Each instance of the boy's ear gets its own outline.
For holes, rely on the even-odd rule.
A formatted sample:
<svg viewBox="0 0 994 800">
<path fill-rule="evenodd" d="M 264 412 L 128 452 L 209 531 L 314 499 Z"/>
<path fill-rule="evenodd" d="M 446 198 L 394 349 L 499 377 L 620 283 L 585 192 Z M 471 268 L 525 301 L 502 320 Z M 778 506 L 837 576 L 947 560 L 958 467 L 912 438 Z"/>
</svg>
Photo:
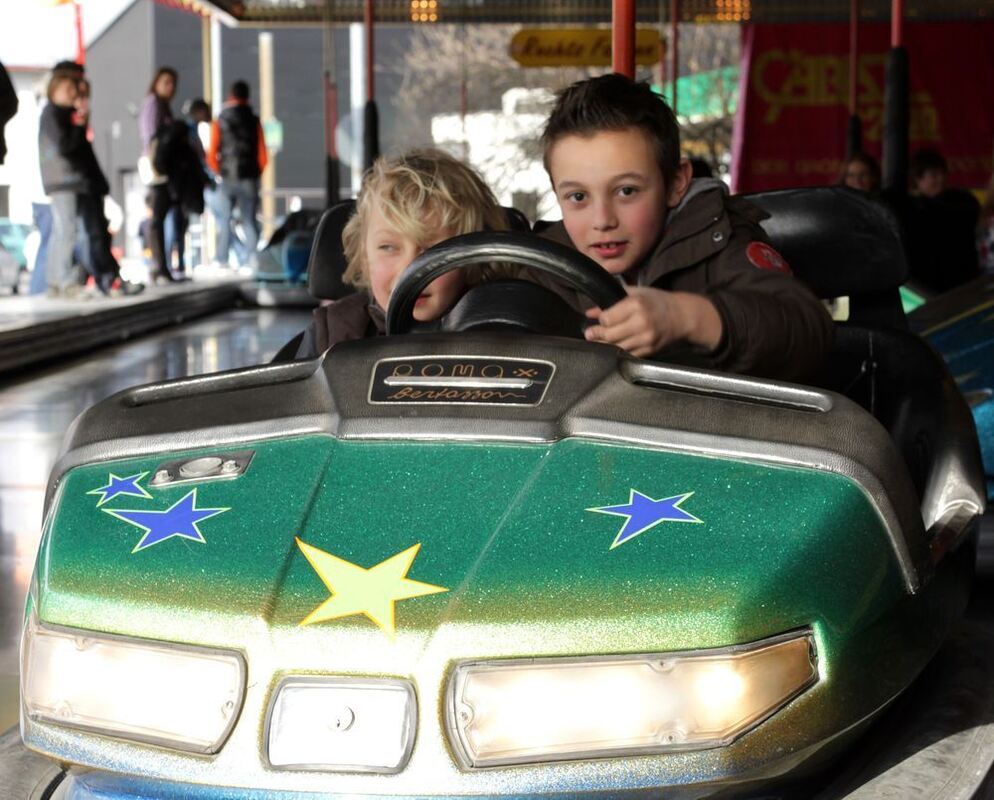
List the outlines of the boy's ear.
<svg viewBox="0 0 994 800">
<path fill-rule="evenodd" d="M 667 202 L 667 208 L 675 208 L 682 200 L 689 188 L 692 178 L 692 167 L 688 158 L 681 158 L 668 193 Z"/>
</svg>

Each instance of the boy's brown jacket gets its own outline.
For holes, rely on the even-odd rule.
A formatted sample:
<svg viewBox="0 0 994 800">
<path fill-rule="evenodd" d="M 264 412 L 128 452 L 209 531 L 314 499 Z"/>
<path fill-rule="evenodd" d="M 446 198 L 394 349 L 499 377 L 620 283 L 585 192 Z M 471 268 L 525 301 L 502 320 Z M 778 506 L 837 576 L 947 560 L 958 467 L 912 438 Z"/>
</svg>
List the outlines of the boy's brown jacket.
<svg viewBox="0 0 994 800">
<path fill-rule="evenodd" d="M 818 377 L 832 342 L 833 324 L 828 313 L 808 287 L 789 273 L 789 268 L 773 249 L 758 222 L 769 215 L 744 199 L 727 195 L 719 181 L 695 180 L 685 200 L 670 215 L 663 237 L 647 259 L 625 278 L 636 285 L 703 295 L 712 301 L 722 319 L 724 334 L 714 353 L 683 344 L 665 350 L 655 356 L 670 362 L 800 382 Z M 542 275 L 529 276 L 555 291 L 580 310 L 593 306 L 590 300 Z M 541 236 L 573 246 L 561 222 L 542 231 Z"/>
</svg>

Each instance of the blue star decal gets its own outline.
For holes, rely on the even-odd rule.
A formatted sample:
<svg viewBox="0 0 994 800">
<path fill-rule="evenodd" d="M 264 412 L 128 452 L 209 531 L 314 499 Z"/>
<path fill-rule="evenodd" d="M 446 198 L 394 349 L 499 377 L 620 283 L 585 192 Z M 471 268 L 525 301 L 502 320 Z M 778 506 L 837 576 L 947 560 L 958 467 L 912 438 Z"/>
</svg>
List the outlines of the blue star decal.
<svg viewBox="0 0 994 800">
<path fill-rule="evenodd" d="M 174 537 L 179 537 L 202 543 L 207 543 L 198 527 L 200 522 L 229 510 L 229 508 L 196 508 L 196 488 L 164 511 L 101 509 L 106 513 L 137 527 L 144 531 L 144 535 L 132 551 L 132 554 Z"/>
<path fill-rule="evenodd" d="M 628 504 L 585 509 L 588 511 L 626 517 L 626 522 L 617 535 L 610 549 L 615 548 L 665 521 L 699 523 L 704 521 L 681 508 L 681 504 L 695 493 L 691 492 L 661 499 L 655 500 L 631 488 Z"/>
<path fill-rule="evenodd" d="M 142 472 L 137 474 L 122 478 L 112 473 L 109 474 L 108 482 L 105 486 L 89 491 L 86 495 L 101 495 L 101 498 L 96 505 L 101 506 L 118 495 L 127 495 L 146 498 L 152 497 L 139 483 L 149 472 Z"/>
</svg>

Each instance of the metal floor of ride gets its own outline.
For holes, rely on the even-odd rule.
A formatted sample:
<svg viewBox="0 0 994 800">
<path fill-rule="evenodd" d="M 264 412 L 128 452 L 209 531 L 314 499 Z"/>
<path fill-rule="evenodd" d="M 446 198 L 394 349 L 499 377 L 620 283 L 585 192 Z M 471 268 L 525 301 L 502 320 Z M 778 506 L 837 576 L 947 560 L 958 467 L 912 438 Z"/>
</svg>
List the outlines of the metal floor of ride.
<svg viewBox="0 0 994 800">
<path fill-rule="evenodd" d="M 301 310 L 251 309 L 227 312 L 112 347 L 0 383 L 0 732 L 17 722 L 18 674 L 18 642 L 24 603 L 38 543 L 45 486 L 65 432 L 72 420 L 87 407 L 118 391 L 134 385 L 264 363 L 309 322 L 310 312 Z"/>
</svg>

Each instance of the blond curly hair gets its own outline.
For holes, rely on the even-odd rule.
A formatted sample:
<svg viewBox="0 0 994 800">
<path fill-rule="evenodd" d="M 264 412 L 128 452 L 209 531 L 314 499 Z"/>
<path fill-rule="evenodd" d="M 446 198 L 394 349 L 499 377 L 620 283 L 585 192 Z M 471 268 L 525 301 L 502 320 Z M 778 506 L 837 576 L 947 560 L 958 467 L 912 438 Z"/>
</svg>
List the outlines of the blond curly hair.
<svg viewBox="0 0 994 800">
<path fill-rule="evenodd" d="M 499 231 L 508 228 L 504 212 L 492 192 L 473 169 L 445 152 L 435 149 L 416 149 L 398 157 L 377 159 L 364 176 L 355 211 L 343 229 L 342 240 L 348 265 L 343 275 L 344 282 L 362 288 L 369 286 L 365 244 L 371 212 L 375 205 L 396 230 L 416 242 L 428 244 L 441 229 L 451 229 L 460 234 L 483 230 Z"/>
</svg>

